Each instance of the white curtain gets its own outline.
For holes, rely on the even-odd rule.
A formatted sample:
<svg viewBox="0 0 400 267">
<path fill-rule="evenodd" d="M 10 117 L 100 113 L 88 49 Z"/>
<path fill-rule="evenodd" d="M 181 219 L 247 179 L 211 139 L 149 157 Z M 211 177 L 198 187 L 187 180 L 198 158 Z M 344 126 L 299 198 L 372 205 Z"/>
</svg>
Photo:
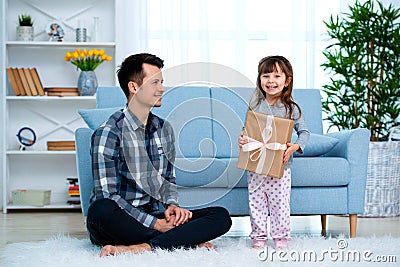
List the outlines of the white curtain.
<svg viewBox="0 0 400 267">
<path fill-rule="evenodd" d="M 356 0 L 331 0 L 327 1 L 313 0 L 206 0 L 120 0 L 115 2 L 120 5 L 117 17 L 121 19 L 122 28 L 118 31 L 116 37 L 118 45 L 123 44 L 123 48 L 119 49 L 121 58 L 129 54 L 137 52 L 147 52 L 155 54 L 164 59 L 167 68 L 187 63 L 200 62 L 218 63 L 234 69 L 255 82 L 257 74 L 258 61 L 263 57 L 270 55 L 283 55 L 291 61 L 294 69 L 294 88 L 320 88 L 328 81 L 329 77 L 320 66 L 325 60 L 321 51 L 328 45 L 325 34 L 326 28 L 323 21 L 328 19 L 331 14 L 335 15 L 347 10 L 348 5 Z"/>
</svg>

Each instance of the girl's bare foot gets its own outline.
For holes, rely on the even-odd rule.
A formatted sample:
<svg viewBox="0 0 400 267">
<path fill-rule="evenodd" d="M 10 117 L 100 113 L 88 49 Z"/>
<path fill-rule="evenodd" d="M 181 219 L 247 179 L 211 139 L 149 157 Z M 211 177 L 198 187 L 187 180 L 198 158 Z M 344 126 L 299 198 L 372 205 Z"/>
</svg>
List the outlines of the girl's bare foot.
<svg viewBox="0 0 400 267">
<path fill-rule="evenodd" d="M 114 246 L 112 245 L 107 245 L 103 247 L 101 252 L 100 257 L 103 257 L 112 255 L 116 255 L 129 252 L 132 253 L 136 254 L 141 253 L 147 251 L 151 251 L 152 249 L 150 245 L 146 243 L 145 243 L 133 245 L 128 246 L 118 245 Z"/>
</svg>

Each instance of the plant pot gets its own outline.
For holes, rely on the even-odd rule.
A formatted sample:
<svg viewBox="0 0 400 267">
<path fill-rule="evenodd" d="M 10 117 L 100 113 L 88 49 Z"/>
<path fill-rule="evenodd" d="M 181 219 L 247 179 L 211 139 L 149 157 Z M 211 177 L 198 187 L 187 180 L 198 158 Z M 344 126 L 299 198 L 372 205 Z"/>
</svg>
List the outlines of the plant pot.
<svg viewBox="0 0 400 267">
<path fill-rule="evenodd" d="M 81 72 L 78 79 L 78 86 L 77 86 L 81 96 L 92 96 L 96 93 L 98 85 L 98 83 L 96 75 L 94 71 L 81 71 Z"/>
<path fill-rule="evenodd" d="M 34 39 L 34 28 L 31 26 L 18 26 L 17 29 L 17 41 L 33 41 Z"/>
</svg>

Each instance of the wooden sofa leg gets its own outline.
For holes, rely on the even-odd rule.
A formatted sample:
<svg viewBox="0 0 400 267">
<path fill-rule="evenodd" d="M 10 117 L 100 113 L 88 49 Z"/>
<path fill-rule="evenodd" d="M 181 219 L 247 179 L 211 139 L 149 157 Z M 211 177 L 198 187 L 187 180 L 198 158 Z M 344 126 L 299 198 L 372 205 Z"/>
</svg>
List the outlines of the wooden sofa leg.
<svg viewBox="0 0 400 267">
<path fill-rule="evenodd" d="M 349 215 L 350 229 L 350 238 L 354 238 L 356 237 L 357 221 L 357 214 L 351 214 Z"/>
<path fill-rule="evenodd" d="M 327 237 L 326 236 L 326 226 L 327 216 L 328 215 L 324 214 L 319 216 L 321 216 L 321 227 L 322 225 L 321 236 Z"/>
</svg>

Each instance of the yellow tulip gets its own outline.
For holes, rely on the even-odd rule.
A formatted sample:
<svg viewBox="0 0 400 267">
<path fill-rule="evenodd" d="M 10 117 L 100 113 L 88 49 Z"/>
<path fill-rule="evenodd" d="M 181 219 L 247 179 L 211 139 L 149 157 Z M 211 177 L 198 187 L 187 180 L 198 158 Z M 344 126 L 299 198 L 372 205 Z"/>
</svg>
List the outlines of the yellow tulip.
<svg viewBox="0 0 400 267">
<path fill-rule="evenodd" d="M 77 47 L 75 51 L 68 51 L 65 53 L 64 60 L 78 66 L 76 67 L 82 71 L 87 70 L 94 70 L 104 61 L 111 61 L 112 57 L 107 55 L 105 51 L 105 49 L 98 49 L 96 48 L 89 50 L 85 48 L 81 49 Z"/>
</svg>

